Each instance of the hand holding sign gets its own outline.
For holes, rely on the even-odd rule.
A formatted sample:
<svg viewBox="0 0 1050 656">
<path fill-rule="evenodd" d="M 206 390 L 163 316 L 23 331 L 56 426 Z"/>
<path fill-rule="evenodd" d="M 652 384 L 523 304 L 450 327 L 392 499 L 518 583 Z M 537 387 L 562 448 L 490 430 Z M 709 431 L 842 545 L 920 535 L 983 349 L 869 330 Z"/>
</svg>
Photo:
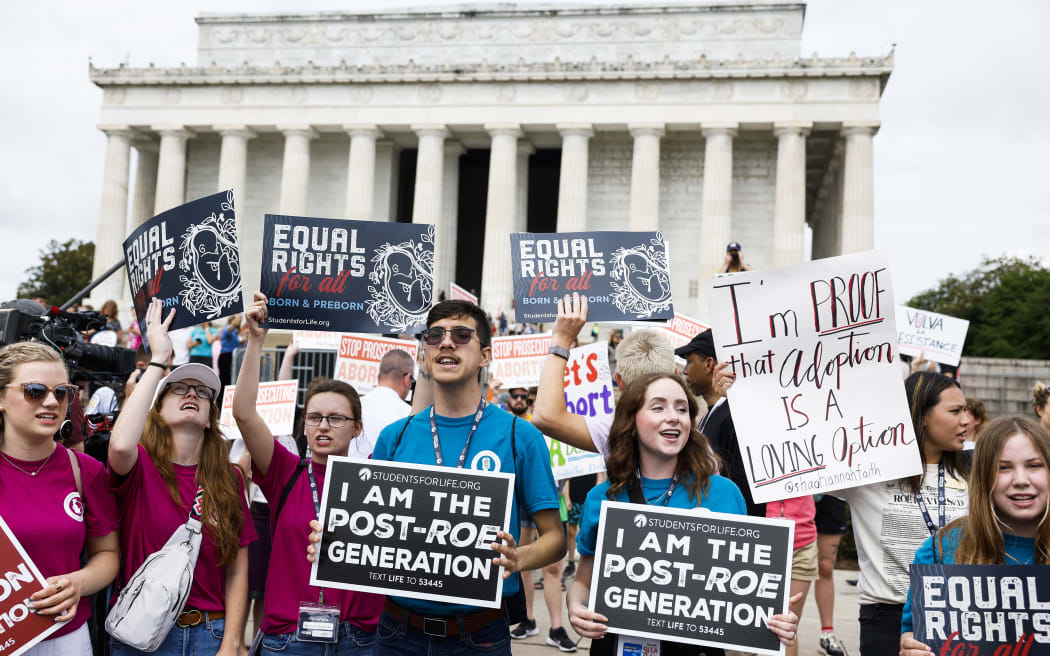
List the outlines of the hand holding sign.
<svg viewBox="0 0 1050 656">
<path fill-rule="evenodd" d="M 73 619 L 76 614 L 81 595 L 82 582 L 75 572 L 66 575 L 47 577 L 48 586 L 33 594 L 30 598 L 34 612 L 44 616 L 54 615 L 55 622 L 65 622 Z"/>
<path fill-rule="evenodd" d="M 494 565 L 501 566 L 505 569 L 502 574 L 503 580 L 507 578 L 513 573 L 519 570 L 519 554 L 516 542 L 513 535 L 505 531 L 501 531 L 496 534 L 499 539 L 504 541 L 504 543 L 494 542 L 489 545 L 491 549 L 498 551 L 501 555 L 493 558 Z"/>
<path fill-rule="evenodd" d="M 169 333 L 169 329 L 173 321 L 176 311 L 173 307 L 166 318 L 162 318 L 164 305 L 161 299 L 153 298 L 148 307 L 145 318 L 146 328 L 146 339 L 152 354 L 152 361 L 156 362 L 167 363 L 173 352 L 173 348 Z"/>
<path fill-rule="evenodd" d="M 253 296 L 253 303 L 245 310 L 245 324 L 250 338 L 260 340 L 264 339 L 268 331 L 265 325 L 268 314 L 268 310 L 267 306 L 268 300 L 266 296 L 260 292 L 255 292 Z"/>
</svg>

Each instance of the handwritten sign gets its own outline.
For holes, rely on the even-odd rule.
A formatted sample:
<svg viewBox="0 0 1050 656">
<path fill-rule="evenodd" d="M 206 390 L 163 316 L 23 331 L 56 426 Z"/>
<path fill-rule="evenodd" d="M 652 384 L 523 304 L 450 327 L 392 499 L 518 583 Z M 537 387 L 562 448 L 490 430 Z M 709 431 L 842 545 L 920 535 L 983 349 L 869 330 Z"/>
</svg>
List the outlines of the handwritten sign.
<svg viewBox="0 0 1050 656">
<path fill-rule="evenodd" d="M 433 300 L 433 225 L 359 221 L 274 215 L 266 214 L 264 227 L 261 290 L 269 300 L 268 324 L 273 328 L 372 333 L 412 333 L 421 331 Z"/>
<path fill-rule="evenodd" d="M 349 383 L 362 395 L 375 387 L 379 373 L 379 364 L 385 354 L 394 349 L 401 349 L 408 353 L 415 362 L 418 354 L 418 343 L 414 341 L 352 333 L 343 335 L 336 362 L 334 378 Z"/>
<path fill-rule="evenodd" d="M 921 464 L 898 365 L 892 286 L 884 252 L 870 252 L 824 259 L 778 269 L 740 273 L 706 282 L 714 340 L 720 361 L 728 361 L 737 378 L 728 395 L 745 468 L 755 501 L 760 503 L 910 476 L 921 472 Z"/>
<path fill-rule="evenodd" d="M 294 379 L 259 383 L 256 401 L 256 408 L 273 436 L 293 435 L 298 385 L 298 381 Z M 233 415 L 233 402 L 236 386 L 225 386 L 219 420 L 223 435 L 230 440 L 242 438 Z"/>
<path fill-rule="evenodd" d="M 344 334 L 340 332 L 296 330 L 293 333 L 293 340 L 300 345 L 301 350 L 317 350 L 338 351 Z"/>
<path fill-rule="evenodd" d="M 497 337 L 492 337 L 492 362 L 490 366 L 490 375 L 500 381 L 504 390 L 519 387 L 525 388 L 538 386 L 541 369 L 551 342 L 551 335 L 547 333 L 530 335 Z"/>
<path fill-rule="evenodd" d="M 2 638 L 2 652 L 14 656 L 26 652 L 33 646 L 62 627 L 49 617 L 35 614 L 26 603 L 32 595 L 49 585 L 1 516 L 0 518 L 0 565 L 2 572 L 0 579 L 0 617 L 4 618 Z"/>
<path fill-rule="evenodd" d="M 915 309 L 905 306 L 897 306 L 896 311 L 899 351 L 906 355 L 918 357 L 952 366 L 958 367 L 970 321 L 928 311 Z"/>
<path fill-rule="evenodd" d="M 453 282 L 450 285 L 450 294 L 449 296 L 450 300 L 465 300 L 477 305 L 479 300 L 477 296 L 471 293 L 466 289 Z"/>
<path fill-rule="evenodd" d="M 153 217 L 134 230 L 123 243 L 126 270 L 136 315 L 142 334 L 146 333 L 144 323 L 146 310 L 152 298 L 161 298 L 166 308 L 178 308 L 170 330 L 188 327 L 243 311 L 238 243 L 232 189 L 184 204 Z"/>
<path fill-rule="evenodd" d="M 607 347 L 604 342 L 597 342 L 589 345 L 572 349 L 565 368 L 563 383 L 566 406 L 569 412 L 586 417 L 606 416 L 611 418 L 615 411 L 615 403 Z"/>
<path fill-rule="evenodd" d="M 575 233 L 519 233 L 510 235 L 514 285 L 515 310 L 519 321 L 532 322 L 553 321 L 556 317 L 558 299 L 574 291 L 586 296 L 589 304 L 587 317 L 592 321 L 623 321 L 671 319 L 673 315 L 667 247 L 660 232 L 591 232 Z"/>
<path fill-rule="evenodd" d="M 551 438 L 544 436 L 548 448 L 553 476 L 558 481 L 597 473 L 605 471 L 605 460 L 601 454 L 582 450 L 576 447 Z"/>
<path fill-rule="evenodd" d="M 688 343 L 698 334 L 710 328 L 710 326 L 691 318 L 676 312 L 673 318 L 662 328 L 675 349 Z"/>
</svg>

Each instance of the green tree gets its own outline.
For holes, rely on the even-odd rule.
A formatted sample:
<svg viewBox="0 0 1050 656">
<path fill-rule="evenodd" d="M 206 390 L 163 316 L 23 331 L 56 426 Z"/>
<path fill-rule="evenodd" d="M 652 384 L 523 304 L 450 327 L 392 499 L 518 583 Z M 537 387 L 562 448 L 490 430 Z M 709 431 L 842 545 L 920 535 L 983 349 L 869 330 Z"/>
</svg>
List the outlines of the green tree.
<svg viewBox="0 0 1050 656">
<path fill-rule="evenodd" d="M 94 251 L 93 243 L 71 239 L 62 243 L 52 240 L 40 251 L 40 263 L 26 270 L 27 279 L 19 285 L 17 293 L 19 298 L 28 298 L 37 294 L 43 295 L 50 304 L 59 305 L 65 302 L 81 289 L 91 282 Z"/>
<path fill-rule="evenodd" d="M 968 320 L 970 324 L 963 353 L 972 356 L 1026 359 L 1050 359 L 1050 317 L 1046 314 L 1050 304 L 1050 272 L 1034 257 L 1023 258 L 1002 256 L 994 259 L 986 258 L 979 267 L 960 276 L 950 275 L 933 288 L 915 296 L 909 301 L 908 306 L 945 314 Z"/>
</svg>

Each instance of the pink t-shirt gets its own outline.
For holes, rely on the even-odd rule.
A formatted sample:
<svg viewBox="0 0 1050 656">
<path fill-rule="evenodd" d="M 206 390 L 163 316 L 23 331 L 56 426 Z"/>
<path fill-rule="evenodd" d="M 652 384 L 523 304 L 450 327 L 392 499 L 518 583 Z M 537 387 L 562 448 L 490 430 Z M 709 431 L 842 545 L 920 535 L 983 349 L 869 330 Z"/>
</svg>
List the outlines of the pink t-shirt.
<svg viewBox="0 0 1050 656">
<path fill-rule="evenodd" d="M 106 471 L 100 462 L 85 454 L 76 453 L 80 467 L 82 486 L 86 499 L 82 504 L 77 490 L 73 470 L 65 447 L 56 444 L 56 450 L 47 461 L 24 461 L 5 456 L 24 470 L 32 472 L 43 466 L 35 477 L 28 476 L 14 467 L 4 458 L 0 458 L 0 513 L 44 577 L 68 574 L 81 568 L 80 557 L 87 537 L 104 537 L 120 528 L 116 500 L 108 487 Z M 48 639 L 67 634 L 83 625 L 91 615 L 90 598 L 81 598 L 75 617 Z"/>
<path fill-rule="evenodd" d="M 119 585 L 125 583 L 149 556 L 162 548 L 177 528 L 186 522 L 198 487 L 196 479 L 197 465 L 173 465 L 182 504 L 176 504 L 158 470 L 143 447 L 139 444 L 137 461 L 126 477 L 122 477 L 111 471 L 109 477 L 110 486 L 116 493 L 122 515 L 120 542 L 123 559 L 123 570 L 118 580 Z M 205 527 L 192 585 L 185 608 L 213 612 L 225 610 L 225 568 L 219 565 L 219 558 L 214 543 Z M 243 481 L 240 475 L 235 473 L 240 494 L 243 521 L 239 543 L 242 548 L 257 538 L 245 500 Z"/>
<path fill-rule="evenodd" d="M 300 460 L 296 455 L 283 448 L 275 448 L 267 474 L 263 477 L 253 462 L 253 479 L 270 502 L 272 542 L 265 599 L 265 614 L 260 628 L 264 633 L 274 635 L 296 631 L 299 606 L 302 602 L 317 603 L 321 588 L 309 585 L 311 566 L 306 559 L 305 549 L 310 531 L 309 522 L 316 518 L 312 497 L 308 469 L 304 469 L 294 483 L 278 518 L 278 525 L 274 527 L 273 520 L 282 491 L 294 475 Z M 342 610 L 341 619 L 369 632 L 375 632 L 385 599 L 382 595 L 329 588 L 325 588 L 325 604 L 339 605 Z M 326 466 L 314 463 L 313 467 L 317 482 L 319 499 L 323 489 Z"/>
<path fill-rule="evenodd" d="M 775 518 L 780 517 L 795 520 L 794 543 L 794 550 L 808 545 L 816 540 L 817 534 L 815 521 L 816 509 L 812 495 L 800 497 L 778 501 L 768 502 L 766 506 L 767 517 Z"/>
</svg>

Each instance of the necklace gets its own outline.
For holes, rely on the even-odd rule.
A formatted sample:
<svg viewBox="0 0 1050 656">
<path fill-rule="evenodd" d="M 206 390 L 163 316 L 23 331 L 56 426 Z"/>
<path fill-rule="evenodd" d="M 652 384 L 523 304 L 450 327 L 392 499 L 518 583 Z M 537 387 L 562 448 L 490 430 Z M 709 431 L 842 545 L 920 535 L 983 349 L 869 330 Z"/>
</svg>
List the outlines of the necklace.
<svg viewBox="0 0 1050 656">
<path fill-rule="evenodd" d="M 46 466 L 54 452 L 58 449 L 57 448 L 52 450 L 44 460 L 44 462 L 34 471 L 28 471 L 15 464 L 7 455 L 0 451 L 0 456 L 9 464 L 20 471 L 32 477 L 34 477 Z"/>
</svg>

